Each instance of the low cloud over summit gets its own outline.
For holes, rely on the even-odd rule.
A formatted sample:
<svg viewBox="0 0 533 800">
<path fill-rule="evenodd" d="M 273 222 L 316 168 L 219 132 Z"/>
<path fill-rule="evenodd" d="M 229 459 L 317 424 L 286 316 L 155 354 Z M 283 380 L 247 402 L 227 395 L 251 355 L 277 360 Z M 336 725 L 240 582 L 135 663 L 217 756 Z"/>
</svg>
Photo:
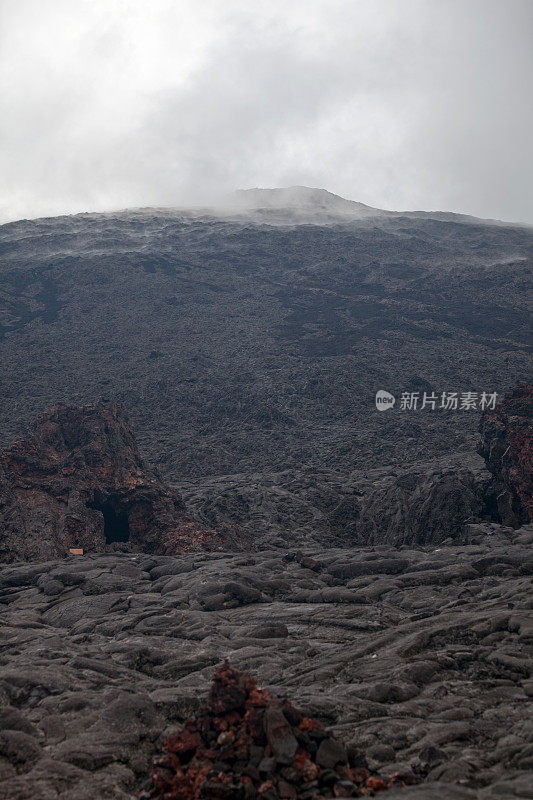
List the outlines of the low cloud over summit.
<svg viewBox="0 0 533 800">
<path fill-rule="evenodd" d="M 302 185 L 327 187 L 332 192 L 378 208 L 451 211 L 521 222 L 533 221 L 529 181 L 531 113 L 529 78 L 532 70 L 530 41 L 533 7 L 527 0 L 476 0 L 439 2 L 435 0 L 350 0 L 256 3 L 231 0 L 226 3 L 159 0 L 149 4 L 137 0 L 82 3 L 48 0 L 45 11 L 38 0 L 4 0 L 0 14 L 0 110 L 2 146 L 0 153 L 0 221 L 84 211 L 146 206 L 197 205 L 241 187 Z"/>
</svg>

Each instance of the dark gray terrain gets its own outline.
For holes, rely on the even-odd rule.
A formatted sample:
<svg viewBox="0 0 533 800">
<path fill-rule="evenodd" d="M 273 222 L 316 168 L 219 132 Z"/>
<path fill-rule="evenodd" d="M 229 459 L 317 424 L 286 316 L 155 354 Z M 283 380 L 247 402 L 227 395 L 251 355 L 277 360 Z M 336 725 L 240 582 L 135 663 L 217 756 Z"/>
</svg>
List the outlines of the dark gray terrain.
<svg viewBox="0 0 533 800">
<path fill-rule="evenodd" d="M 409 788 L 388 791 L 386 797 L 423 800 L 492 800 L 533 797 L 533 723 L 528 711 L 533 690 L 530 670 L 533 640 L 531 589 L 533 527 L 513 531 L 496 526 L 472 526 L 473 544 L 464 547 L 324 549 L 253 554 L 199 554 L 178 558 L 143 555 L 94 555 L 38 564 L 12 565 L 0 568 L 1 649 L 0 666 L 0 771 L 2 800 L 133 800 L 144 785 L 152 759 L 162 750 L 163 739 L 204 702 L 214 668 L 226 656 L 234 666 L 258 675 L 259 681 L 318 719 L 366 756 L 369 767 L 386 778 L 400 771 Z"/>
<path fill-rule="evenodd" d="M 324 514 L 323 496 L 342 484 L 350 494 L 356 470 L 359 483 L 369 469 L 392 469 L 449 455 L 475 452 L 479 412 L 429 410 L 376 412 L 375 390 L 432 392 L 504 391 L 529 376 L 527 294 L 531 272 L 531 229 L 449 214 L 383 212 L 321 191 L 300 188 L 241 193 L 226 211 L 175 211 L 151 209 L 110 214 L 89 214 L 11 223 L 0 228 L 0 333 L 1 371 L 0 442 L 7 444 L 26 433 L 32 420 L 59 401 L 90 402 L 107 395 L 125 403 L 143 453 L 169 482 L 186 482 L 200 512 L 213 517 L 212 477 L 224 502 L 242 519 L 240 484 L 278 485 L 282 495 L 269 494 L 269 503 L 254 499 L 244 513 L 268 528 L 292 517 L 288 530 L 297 532 L 302 507 L 310 519 Z"/>
<path fill-rule="evenodd" d="M 476 410 L 377 411 L 373 397 L 379 388 L 394 392 L 503 392 L 529 378 L 527 291 L 531 273 L 531 229 L 455 215 L 383 212 L 319 191 L 300 188 L 238 194 L 226 209 L 189 211 L 152 209 L 15 222 L 0 227 L 0 445 L 26 435 L 32 421 L 60 401 L 88 404 L 104 396 L 123 402 L 145 458 L 180 495 L 201 525 L 235 531 L 235 541 L 252 543 L 247 552 L 214 552 L 167 556 L 128 552 L 97 553 L 46 562 L 0 565 L 0 800 L 132 800 L 138 797 L 166 736 L 197 710 L 206 695 L 212 672 L 226 658 L 333 730 L 386 779 L 398 771 L 409 788 L 389 790 L 384 797 L 423 800 L 494 800 L 533 798 L 531 545 L 533 528 L 511 514 L 507 527 L 497 523 L 498 497 L 518 486 L 521 504 L 530 485 L 527 410 L 487 429 L 484 447 L 494 454 L 491 477 L 477 451 L 480 413 Z M 80 494 L 65 449 L 65 482 L 44 428 L 47 479 L 56 480 L 58 505 Z M 8 485 L 35 500 L 14 460 Z M 112 450 L 104 471 L 112 484 L 122 453 Z M 84 457 L 92 468 L 96 450 L 89 440 Z M 26 463 L 30 472 L 37 450 L 29 448 Z"/>
<path fill-rule="evenodd" d="M 108 215 L 90 214 L 12 223 L 0 228 L 0 290 L 3 303 L 0 435 L 5 443 L 25 433 L 31 421 L 58 401 L 88 402 L 106 394 L 125 402 L 144 453 L 170 478 L 309 468 L 343 470 L 435 457 L 470 445 L 477 413 L 376 412 L 373 402 L 375 390 L 501 391 L 527 378 L 527 304 L 532 236 L 530 230 L 455 217 L 441 221 L 430 216 L 390 215 L 348 219 L 318 215 L 323 224 L 266 222 L 255 214 L 219 218 L 182 212 L 145 210 Z"/>
</svg>

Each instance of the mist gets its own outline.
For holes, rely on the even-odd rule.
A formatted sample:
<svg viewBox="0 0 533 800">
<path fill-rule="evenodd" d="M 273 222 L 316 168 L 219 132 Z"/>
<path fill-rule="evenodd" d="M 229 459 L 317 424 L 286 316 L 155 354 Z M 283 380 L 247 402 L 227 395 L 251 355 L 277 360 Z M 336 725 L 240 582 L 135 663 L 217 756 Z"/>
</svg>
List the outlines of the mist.
<svg viewBox="0 0 533 800">
<path fill-rule="evenodd" d="M 3 0 L 0 6 L 0 221 L 130 207 L 201 205 L 240 188 L 302 185 L 319 187 L 371 206 L 400 210 L 446 210 L 520 222 L 533 222 L 530 133 L 533 121 L 529 83 L 533 65 L 531 42 L 533 5 L 525 0 L 316 0 L 261 3 L 172 0 L 96 0 L 72 3 L 67 0 Z"/>
</svg>

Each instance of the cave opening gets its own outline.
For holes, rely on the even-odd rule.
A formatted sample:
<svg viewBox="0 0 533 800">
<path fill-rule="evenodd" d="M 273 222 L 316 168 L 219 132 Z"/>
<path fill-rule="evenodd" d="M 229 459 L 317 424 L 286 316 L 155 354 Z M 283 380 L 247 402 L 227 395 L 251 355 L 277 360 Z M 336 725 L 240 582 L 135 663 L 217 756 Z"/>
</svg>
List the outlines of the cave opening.
<svg viewBox="0 0 533 800">
<path fill-rule="evenodd" d="M 130 534 L 128 518 L 125 510 L 116 510 L 111 502 L 106 502 L 101 510 L 104 517 L 104 534 L 106 539 L 106 543 L 110 544 L 114 542 L 128 542 Z"/>
<path fill-rule="evenodd" d="M 105 499 L 97 499 L 89 505 L 102 513 L 104 521 L 104 532 L 106 544 L 111 544 L 117 542 L 129 542 L 130 531 L 127 511 L 115 498 L 109 497 Z"/>
</svg>

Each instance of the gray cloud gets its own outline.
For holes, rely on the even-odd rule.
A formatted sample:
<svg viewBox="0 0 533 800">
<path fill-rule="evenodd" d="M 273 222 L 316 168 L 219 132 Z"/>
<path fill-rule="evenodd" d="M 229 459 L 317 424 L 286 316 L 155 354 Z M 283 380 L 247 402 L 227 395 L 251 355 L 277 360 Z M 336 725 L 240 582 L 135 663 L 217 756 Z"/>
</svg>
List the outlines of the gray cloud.
<svg viewBox="0 0 533 800">
<path fill-rule="evenodd" d="M 239 187 L 303 184 L 319 186 L 367 204 L 396 209 L 450 210 L 517 221 L 533 222 L 533 196 L 530 189 L 532 112 L 530 90 L 533 5 L 527 0 L 324 0 L 251 0 L 150 0 L 3 0 L 0 6 L 0 220 L 144 205 L 196 204 Z"/>
</svg>

